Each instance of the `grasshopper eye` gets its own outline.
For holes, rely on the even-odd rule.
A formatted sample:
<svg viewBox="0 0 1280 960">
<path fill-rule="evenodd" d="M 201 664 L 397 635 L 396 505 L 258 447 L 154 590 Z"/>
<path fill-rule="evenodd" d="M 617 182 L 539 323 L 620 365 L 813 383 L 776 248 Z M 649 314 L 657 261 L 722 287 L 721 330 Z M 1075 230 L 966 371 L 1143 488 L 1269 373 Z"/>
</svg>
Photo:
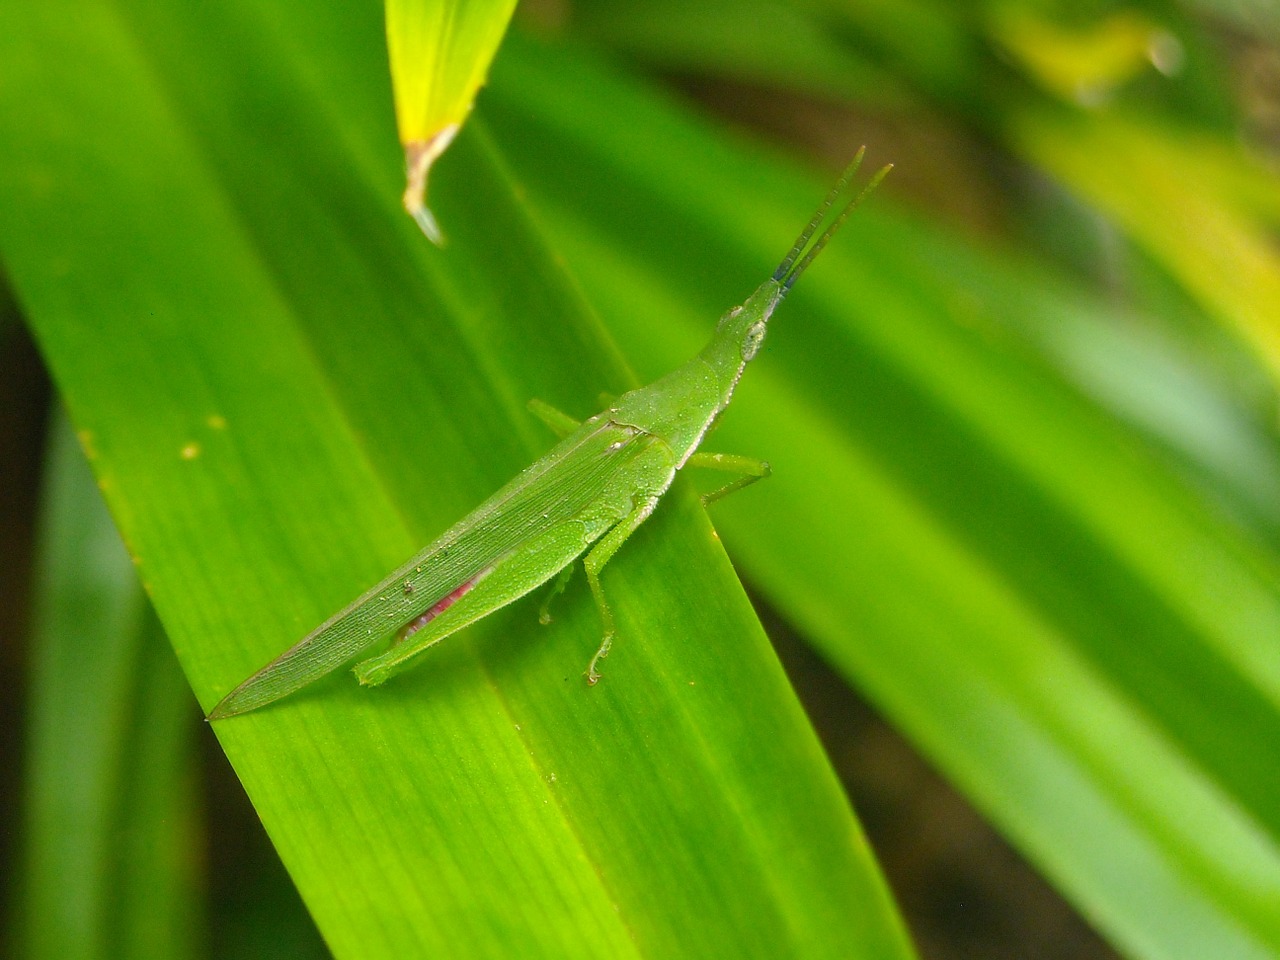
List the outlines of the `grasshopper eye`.
<svg viewBox="0 0 1280 960">
<path fill-rule="evenodd" d="M 734 307 L 722 315 L 717 325 L 717 329 L 723 329 L 744 310 L 742 304 Z"/>
<path fill-rule="evenodd" d="M 750 361 L 758 351 L 764 339 L 766 327 L 764 322 L 757 322 L 748 328 L 743 340 L 741 354 L 744 361 Z"/>
</svg>

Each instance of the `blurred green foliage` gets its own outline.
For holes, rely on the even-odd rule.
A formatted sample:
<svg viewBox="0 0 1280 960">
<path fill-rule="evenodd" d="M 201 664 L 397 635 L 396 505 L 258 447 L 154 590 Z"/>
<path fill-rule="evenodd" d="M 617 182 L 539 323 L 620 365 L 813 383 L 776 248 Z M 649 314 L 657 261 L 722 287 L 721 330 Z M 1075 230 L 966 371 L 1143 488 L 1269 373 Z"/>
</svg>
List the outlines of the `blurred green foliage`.
<svg viewBox="0 0 1280 960">
<path fill-rule="evenodd" d="M 0 261 L 189 682 L 204 705 L 498 486 L 549 442 L 522 410 L 531 395 L 586 416 L 598 397 L 660 374 L 700 345 L 717 314 L 749 292 L 783 252 L 832 170 L 862 142 L 897 171 L 794 291 L 711 447 L 768 458 L 775 477 L 711 512 L 739 571 L 769 605 L 940 768 L 1123 956 L 1264 958 L 1280 953 L 1280 800 L 1270 758 L 1280 750 L 1280 478 L 1277 430 L 1280 19 L 1268 3 L 932 2 L 580 0 L 523 7 L 465 134 L 433 173 L 432 196 L 450 246 L 429 249 L 397 208 L 399 169 L 378 10 L 119 3 L 11 8 L 0 22 Z M 216 730 L 329 948 L 338 956 L 908 956 L 900 913 L 689 489 L 683 486 L 609 569 L 625 631 L 601 689 L 586 694 L 573 677 L 597 630 L 589 601 L 571 591 L 550 632 L 519 604 L 375 695 L 338 678 L 288 705 Z M 45 577 L 27 695 L 25 858 L 13 899 L 27 956 L 149 956 L 205 953 L 200 924 L 258 930 L 241 955 L 271 955 L 271 924 L 293 930 L 288 905 L 229 922 L 201 900 L 188 721 L 135 582 L 115 557 L 81 569 L 102 521 L 70 487 L 66 437 L 51 452 Z M 64 650 L 79 623 L 102 634 Z"/>
</svg>

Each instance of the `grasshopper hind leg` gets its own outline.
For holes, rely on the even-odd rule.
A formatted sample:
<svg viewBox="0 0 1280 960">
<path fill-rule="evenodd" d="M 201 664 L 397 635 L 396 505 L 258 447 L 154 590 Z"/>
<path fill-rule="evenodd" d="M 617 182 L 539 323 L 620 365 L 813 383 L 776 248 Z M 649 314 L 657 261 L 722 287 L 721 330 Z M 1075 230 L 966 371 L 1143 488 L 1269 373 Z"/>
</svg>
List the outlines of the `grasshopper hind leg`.
<svg viewBox="0 0 1280 960">
<path fill-rule="evenodd" d="M 659 496 L 655 495 L 644 499 L 593 547 L 584 560 L 584 569 L 604 627 L 603 639 L 597 651 L 590 661 L 585 675 L 589 684 L 594 685 L 601 679 L 597 664 L 609 653 L 616 632 L 612 612 L 605 597 L 599 578 L 600 571 L 626 540 L 651 514 L 659 501 Z"/>
</svg>

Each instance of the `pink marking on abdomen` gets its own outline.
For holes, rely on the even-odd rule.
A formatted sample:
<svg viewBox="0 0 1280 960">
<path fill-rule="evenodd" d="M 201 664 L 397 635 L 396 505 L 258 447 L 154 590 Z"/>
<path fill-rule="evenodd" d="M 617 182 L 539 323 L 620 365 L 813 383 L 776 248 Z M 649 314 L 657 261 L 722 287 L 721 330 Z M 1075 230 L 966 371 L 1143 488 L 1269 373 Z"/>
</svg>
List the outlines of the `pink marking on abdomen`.
<svg viewBox="0 0 1280 960">
<path fill-rule="evenodd" d="M 428 609 L 403 626 L 398 633 L 396 642 L 403 641 L 420 630 L 472 589 L 488 574 L 490 568 L 482 571 L 474 577 L 464 582 Z"/>
</svg>

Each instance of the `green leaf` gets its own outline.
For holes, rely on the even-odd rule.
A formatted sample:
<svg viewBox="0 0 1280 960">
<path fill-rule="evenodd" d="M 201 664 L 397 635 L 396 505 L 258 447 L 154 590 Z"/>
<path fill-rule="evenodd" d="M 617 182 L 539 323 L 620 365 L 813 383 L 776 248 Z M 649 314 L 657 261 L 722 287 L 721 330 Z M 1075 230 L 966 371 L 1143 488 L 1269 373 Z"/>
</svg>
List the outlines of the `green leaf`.
<svg viewBox="0 0 1280 960">
<path fill-rule="evenodd" d="M 1140 957 L 1269 957 L 1280 949 L 1280 815 L 1269 761 L 1280 748 L 1280 575 L 1274 555 L 1221 514 L 1214 494 L 1187 487 L 1180 471 L 1141 433 L 1115 422 L 1059 377 L 1023 340 L 1024 311 L 1059 310 L 1065 284 L 1036 265 L 967 253 L 932 230 L 892 212 L 877 194 L 798 285 L 710 446 L 769 459 L 774 478 L 712 511 L 738 565 L 831 661 L 879 705 L 1123 951 Z M 784 223 L 822 187 L 784 165 L 729 144 L 648 90 L 560 47 L 553 55 L 512 46 L 496 76 L 489 111 L 520 172 L 576 272 L 644 374 L 662 370 L 696 341 L 701 316 L 741 296 L 785 249 Z M 1119 321 L 1097 299 L 1077 288 L 1072 306 L 1098 326 Z M 1224 408 L 1223 425 L 1246 436 L 1253 424 Z"/>
<path fill-rule="evenodd" d="M 1133 11 L 1122 10 L 1106 15 L 1062 22 L 1024 5 L 996 7 L 990 20 L 990 31 L 993 37 L 1038 85 L 1069 103 L 1092 106 L 1104 101 L 1135 76 L 1152 68 L 1153 53 L 1163 44 L 1178 49 L 1177 40 L 1156 21 Z"/>
<path fill-rule="evenodd" d="M 1280 258 L 1258 214 L 1273 221 L 1280 178 L 1239 157 L 1229 159 L 1191 135 L 1164 129 L 1134 116 L 1099 116 L 1087 122 L 1055 112 L 1029 111 L 1013 120 L 1011 137 L 1017 147 L 1111 217 L 1192 294 L 1205 312 L 1248 344 L 1267 366 L 1273 379 L 1280 377 L 1280 327 L 1275 323 L 1280 296 Z M 1135 181 L 1132 170 L 1143 170 L 1142 179 Z"/>
<path fill-rule="evenodd" d="M 762 83 L 803 90 L 820 97 L 849 98 L 852 93 L 875 100 L 893 98 L 895 83 L 891 76 L 831 36 L 820 16 L 799 4 L 767 0 L 704 0 L 694 4 L 673 0 L 645 0 L 639 3 L 622 0 L 583 0 L 575 5 L 572 25 L 575 32 L 642 59 L 656 69 L 685 72 L 695 70 L 758 84 Z"/>
<path fill-rule="evenodd" d="M 50 446 L 32 668 L 24 838 L 26 854 L 22 877 L 23 955 L 30 958 L 171 957 L 197 956 L 197 925 L 200 911 L 192 849 L 196 838 L 189 746 L 195 716 L 185 684 L 64 417 L 58 418 Z"/>
<path fill-rule="evenodd" d="M 386 0 L 387 38 L 398 130 L 403 144 L 430 139 L 448 126 L 460 126 L 471 108 L 515 8 L 515 0 L 479 3 L 472 0 Z"/>
<path fill-rule="evenodd" d="M 633 382 L 527 218 L 491 144 L 470 126 L 439 168 L 436 197 L 452 228 L 448 250 L 429 248 L 395 208 L 396 141 L 383 99 L 379 23 L 371 10 L 296 4 L 284 7 L 94 4 L 16 8 L 0 37 L 0 123 L 7 148 L 0 166 L 0 254 L 188 679 L 204 707 L 488 494 L 551 442 L 523 409 L 534 395 L 579 414 Z M 551 628 L 537 626 L 535 603 L 517 604 L 447 644 L 416 671 L 373 693 L 341 674 L 271 709 L 216 725 L 216 732 L 329 945 L 338 956 L 909 956 L 910 948 L 854 818 L 706 521 L 686 490 L 678 490 L 605 572 L 621 631 L 602 684 L 588 691 L 579 677 L 601 629 L 585 589 L 570 590 Z"/>
</svg>

